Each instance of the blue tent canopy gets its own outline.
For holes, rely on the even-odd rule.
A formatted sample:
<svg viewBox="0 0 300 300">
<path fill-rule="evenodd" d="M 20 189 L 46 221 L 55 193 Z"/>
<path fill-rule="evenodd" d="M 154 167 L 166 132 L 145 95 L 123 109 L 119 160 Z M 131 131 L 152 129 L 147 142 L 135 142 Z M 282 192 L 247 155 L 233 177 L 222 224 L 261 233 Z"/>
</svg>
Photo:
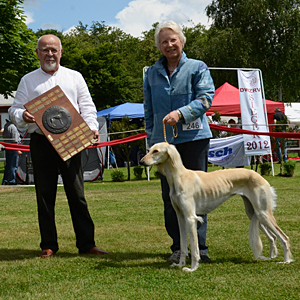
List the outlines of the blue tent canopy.
<svg viewBox="0 0 300 300">
<path fill-rule="evenodd" d="M 144 118 L 144 107 L 143 103 L 130 103 L 128 102 L 123 104 L 108 108 L 97 112 L 97 116 L 103 116 L 110 120 L 122 118 L 127 116 L 131 119 L 136 118 Z"/>
</svg>

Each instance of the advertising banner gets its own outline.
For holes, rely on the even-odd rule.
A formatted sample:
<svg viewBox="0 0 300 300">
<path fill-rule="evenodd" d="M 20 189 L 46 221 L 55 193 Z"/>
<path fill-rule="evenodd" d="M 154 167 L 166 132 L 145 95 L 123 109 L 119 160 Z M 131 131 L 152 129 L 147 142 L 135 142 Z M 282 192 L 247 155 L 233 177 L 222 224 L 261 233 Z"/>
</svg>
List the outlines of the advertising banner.
<svg viewBox="0 0 300 300">
<path fill-rule="evenodd" d="M 259 73 L 257 70 L 251 71 L 244 71 L 238 70 L 238 77 L 240 100 L 241 112 L 242 124 L 243 124 L 242 128 L 246 130 L 256 131 L 258 134 L 248 135 L 244 135 L 244 142 L 245 154 L 249 156 L 258 155 L 265 155 L 271 153 L 271 145 L 269 136 L 265 136 L 259 135 L 259 132 L 268 132 L 267 120 L 265 112 L 264 105 L 262 97 L 262 91 Z"/>
<path fill-rule="evenodd" d="M 245 155 L 244 146 L 244 142 L 243 135 L 237 135 L 229 137 L 216 139 L 210 139 L 210 145 L 208 161 L 213 164 L 225 167 L 234 167 L 250 165 L 250 157 Z"/>
</svg>

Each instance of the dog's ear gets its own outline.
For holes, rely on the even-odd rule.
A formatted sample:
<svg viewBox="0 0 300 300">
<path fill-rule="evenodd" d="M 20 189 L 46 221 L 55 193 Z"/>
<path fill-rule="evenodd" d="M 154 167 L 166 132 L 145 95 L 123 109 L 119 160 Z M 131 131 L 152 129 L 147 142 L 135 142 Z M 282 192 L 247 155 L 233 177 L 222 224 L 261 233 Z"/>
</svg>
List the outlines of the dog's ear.
<svg viewBox="0 0 300 300">
<path fill-rule="evenodd" d="M 168 144 L 167 147 L 168 152 L 170 156 L 174 156 L 177 151 L 176 147 L 172 144 Z"/>
<path fill-rule="evenodd" d="M 176 160 L 176 153 L 178 153 L 176 147 L 174 145 L 170 144 L 167 147 L 167 152 L 172 162 L 172 164 L 174 164 L 174 160 Z"/>
<path fill-rule="evenodd" d="M 174 145 L 170 144 L 169 143 L 167 150 L 168 148 L 168 154 L 172 164 L 174 168 L 178 168 L 181 164 L 182 166 L 182 161 L 179 153 Z"/>
</svg>

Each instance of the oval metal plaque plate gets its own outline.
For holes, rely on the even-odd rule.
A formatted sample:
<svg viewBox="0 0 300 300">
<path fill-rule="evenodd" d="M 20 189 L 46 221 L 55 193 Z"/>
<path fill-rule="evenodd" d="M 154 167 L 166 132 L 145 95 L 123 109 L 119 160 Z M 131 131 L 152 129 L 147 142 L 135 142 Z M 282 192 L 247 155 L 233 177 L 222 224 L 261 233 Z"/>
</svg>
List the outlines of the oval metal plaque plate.
<svg viewBox="0 0 300 300">
<path fill-rule="evenodd" d="M 70 114 L 68 110 L 63 107 L 59 106 L 52 106 L 45 110 L 42 117 L 42 122 L 44 126 L 49 132 L 58 134 L 61 133 L 65 132 L 71 125 L 72 119 Z"/>
</svg>

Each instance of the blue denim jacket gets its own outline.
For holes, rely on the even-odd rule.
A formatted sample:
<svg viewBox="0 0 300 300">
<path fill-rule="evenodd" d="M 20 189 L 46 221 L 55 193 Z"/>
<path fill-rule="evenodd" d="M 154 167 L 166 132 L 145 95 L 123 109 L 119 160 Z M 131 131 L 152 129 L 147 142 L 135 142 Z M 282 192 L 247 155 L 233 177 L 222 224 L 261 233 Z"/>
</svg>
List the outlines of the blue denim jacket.
<svg viewBox="0 0 300 300">
<path fill-rule="evenodd" d="M 153 66 L 149 67 L 145 74 L 143 86 L 144 92 L 144 98 L 145 118 L 147 138 L 148 145 L 151 146 L 156 143 L 164 141 L 164 137 L 162 120 L 171 111 L 179 109 L 182 113 L 184 118 L 177 123 L 178 133 L 178 137 L 174 139 L 172 126 L 166 125 L 166 130 L 167 140 L 169 143 L 176 144 L 203 139 L 211 138 L 212 136 L 207 119 L 206 112 L 211 106 L 215 90 L 214 84 L 207 66 L 204 62 L 197 60 L 187 58 L 185 53 L 183 52 L 180 62 L 170 78 L 168 76 L 165 68 L 163 64 L 164 57 L 160 58 Z M 190 123 L 200 118 L 201 123 L 201 127 L 195 126 L 196 123 Z M 185 127 L 192 130 L 184 130 L 184 124 L 189 124 Z"/>
</svg>

